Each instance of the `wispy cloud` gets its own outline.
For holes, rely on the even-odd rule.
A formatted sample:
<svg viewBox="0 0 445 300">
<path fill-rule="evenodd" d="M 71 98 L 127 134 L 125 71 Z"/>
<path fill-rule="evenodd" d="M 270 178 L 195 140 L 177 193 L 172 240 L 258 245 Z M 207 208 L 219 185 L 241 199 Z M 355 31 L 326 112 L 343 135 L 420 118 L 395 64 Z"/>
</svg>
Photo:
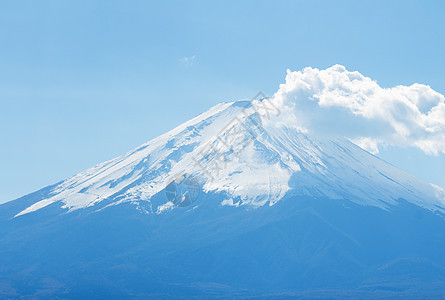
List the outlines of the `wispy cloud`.
<svg viewBox="0 0 445 300">
<path fill-rule="evenodd" d="M 180 62 L 186 64 L 191 64 L 195 61 L 196 57 L 196 55 L 192 55 L 194 56 L 180 58 L 179 61 Z"/>
<path fill-rule="evenodd" d="M 357 72 L 350 72 L 339 64 L 325 70 L 320 70 L 310 67 L 298 72 L 287 71 L 286 83 L 281 85 L 274 97 L 277 104 L 282 106 L 281 111 L 286 112 L 287 117 L 279 121 L 289 126 L 297 126 L 319 134 L 342 136 L 346 137 L 373 153 L 378 153 L 380 147 L 386 145 L 417 147 L 429 154 L 445 153 L 445 97 L 428 86 L 416 83 L 410 86 L 397 86 L 390 88 L 382 88 L 373 80 Z"/>
</svg>

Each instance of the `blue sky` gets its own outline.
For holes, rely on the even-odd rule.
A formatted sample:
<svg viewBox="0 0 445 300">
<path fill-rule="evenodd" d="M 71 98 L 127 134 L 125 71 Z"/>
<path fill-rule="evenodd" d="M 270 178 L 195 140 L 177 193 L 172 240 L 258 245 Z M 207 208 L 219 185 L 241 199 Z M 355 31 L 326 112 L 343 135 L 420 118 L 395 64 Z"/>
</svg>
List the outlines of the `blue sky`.
<svg viewBox="0 0 445 300">
<path fill-rule="evenodd" d="M 98 163 L 115 157 L 171 129 L 219 102 L 253 97 L 259 90 L 271 96 L 284 81 L 287 69 L 296 70 L 309 66 L 323 69 L 339 63 L 375 80 L 383 87 L 422 83 L 445 95 L 445 1 L 285 1 L 162 1 L 0 1 L 0 202 L 8 201 L 68 177 Z M 417 149 L 392 147 L 381 150 L 380 157 L 426 180 L 445 187 L 445 155 L 429 156 Z"/>
</svg>

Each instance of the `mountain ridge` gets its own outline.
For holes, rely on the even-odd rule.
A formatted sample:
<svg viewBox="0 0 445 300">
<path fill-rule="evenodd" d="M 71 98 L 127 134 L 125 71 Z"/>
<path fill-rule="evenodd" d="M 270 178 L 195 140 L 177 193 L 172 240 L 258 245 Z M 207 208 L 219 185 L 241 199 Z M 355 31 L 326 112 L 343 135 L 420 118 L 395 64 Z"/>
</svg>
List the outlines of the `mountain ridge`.
<svg viewBox="0 0 445 300">
<path fill-rule="evenodd" d="M 445 258 L 442 253 L 445 246 L 444 191 L 387 163 L 344 138 L 317 137 L 279 122 L 279 113 L 272 104 L 266 107 L 270 98 L 220 104 L 197 117 L 119 157 L 91 168 L 70 178 L 0 206 L 0 296 L 39 298 L 153 298 L 204 298 L 318 297 L 322 294 L 328 298 L 357 297 L 375 298 L 440 297 L 445 289 Z"/>
</svg>

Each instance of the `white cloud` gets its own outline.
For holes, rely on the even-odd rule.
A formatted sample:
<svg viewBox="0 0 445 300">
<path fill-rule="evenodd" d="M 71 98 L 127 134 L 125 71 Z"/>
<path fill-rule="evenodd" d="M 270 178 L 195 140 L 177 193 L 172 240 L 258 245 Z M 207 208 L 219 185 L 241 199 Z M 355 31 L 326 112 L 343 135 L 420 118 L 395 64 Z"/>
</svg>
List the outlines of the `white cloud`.
<svg viewBox="0 0 445 300">
<path fill-rule="evenodd" d="M 194 56 L 180 58 L 179 61 L 179 62 L 187 64 L 189 64 L 194 63 L 192 62 L 196 59 L 196 55 L 192 55 Z"/>
<path fill-rule="evenodd" d="M 391 88 L 382 88 L 373 80 L 357 72 L 349 72 L 340 64 L 324 70 L 320 70 L 309 67 L 297 72 L 287 71 L 286 83 L 281 85 L 278 91 L 274 96 L 276 103 L 282 107 L 282 111 L 286 112 L 280 121 L 293 126 L 306 128 L 310 132 L 321 134 L 347 137 L 362 147 L 373 153 L 378 153 L 378 149 L 383 145 L 391 145 L 421 148 L 425 153 L 434 154 L 445 153 L 445 97 L 428 86 L 416 83 L 410 86 L 398 86 Z"/>
</svg>

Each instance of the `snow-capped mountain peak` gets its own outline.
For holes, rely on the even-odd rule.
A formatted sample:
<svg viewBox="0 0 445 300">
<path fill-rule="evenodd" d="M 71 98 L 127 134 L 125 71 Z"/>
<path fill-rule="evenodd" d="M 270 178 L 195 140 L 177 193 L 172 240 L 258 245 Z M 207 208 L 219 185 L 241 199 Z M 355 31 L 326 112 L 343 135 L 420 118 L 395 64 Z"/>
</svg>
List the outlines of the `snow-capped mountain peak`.
<svg viewBox="0 0 445 300">
<path fill-rule="evenodd" d="M 330 139 L 313 137 L 298 130 L 278 123 L 280 111 L 270 98 L 250 101 L 239 101 L 219 104 L 193 119 L 133 150 L 119 157 L 91 168 L 64 181 L 53 188 L 50 196 L 35 203 L 18 213 L 16 217 L 37 211 L 51 204 L 60 203 L 60 207 L 69 211 L 90 207 L 106 200 L 107 206 L 130 202 L 137 204 L 146 203 L 150 213 L 161 213 L 176 206 L 167 198 L 155 207 L 150 198 L 162 191 L 180 174 L 195 177 L 204 193 L 220 193 L 226 198 L 219 204 L 224 205 L 255 207 L 274 204 L 289 194 L 321 196 L 352 201 L 362 205 L 371 205 L 386 209 L 402 198 L 424 208 L 443 212 L 445 208 L 445 192 L 441 189 L 418 179 L 377 158 L 345 139 L 337 138 Z"/>
</svg>

